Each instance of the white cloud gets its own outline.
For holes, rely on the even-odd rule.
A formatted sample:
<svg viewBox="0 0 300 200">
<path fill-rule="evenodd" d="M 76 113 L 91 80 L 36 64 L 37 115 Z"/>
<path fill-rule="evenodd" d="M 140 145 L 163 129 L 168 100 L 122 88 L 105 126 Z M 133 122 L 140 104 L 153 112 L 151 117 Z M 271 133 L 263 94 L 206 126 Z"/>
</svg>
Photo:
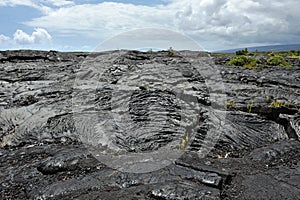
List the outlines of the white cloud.
<svg viewBox="0 0 300 200">
<path fill-rule="evenodd" d="M 1 0 L 0 5 L 1 6 L 15 6 L 19 5 L 30 6 L 35 7 L 35 5 L 47 4 L 60 7 L 63 6 L 75 5 L 74 4 L 74 2 L 69 0 Z"/>
<path fill-rule="evenodd" d="M 75 33 L 87 36 L 93 36 L 99 38 L 106 38 L 121 32 L 137 28 L 152 27 L 164 27 L 169 26 L 173 23 L 172 20 L 173 16 L 172 11 L 170 11 L 165 7 L 154 7 L 119 3 L 106 2 L 96 5 L 89 4 L 72 6 L 70 7 L 58 9 L 40 18 L 34 19 L 26 23 L 28 26 L 36 26 L 33 24 L 39 24 L 40 27 L 48 27 L 46 28 L 61 34 L 73 34 Z"/>
<path fill-rule="evenodd" d="M 44 16 L 29 21 L 24 24 L 34 27 L 42 27 L 61 37 L 70 35 L 82 38 L 96 38 L 100 41 L 125 31 L 140 28 L 152 27 L 169 29 L 181 32 L 190 36 L 207 48 L 211 49 L 216 48 L 222 48 L 255 44 L 284 43 L 294 43 L 300 41 L 300 13 L 298 9 L 300 6 L 300 0 L 288 0 L 284 1 L 278 0 L 198 0 L 165 0 L 169 4 L 152 6 L 146 6 L 121 3 L 104 2 L 97 4 L 88 4 L 76 5 L 74 1 L 60 0 L 1 0 L 0 5 L 25 5 L 35 7 L 43 12 Z"/>
<path fill-rule="evenodd" d="M 61 7 L 74 5 L 76 4 L 72 1 L 68 0 L 1 0 L 0 2 L 0 6 L 25 6 L 32 7 L 39 10 L 40 11 L 45 14 L 49 13 L 54 10 L 53 9 L 52 7 Z"/>
<path fill-rule="evenodd" d="M 33 44 L 39 44 L 47 42 L 51 40 L 52 38 L 50 34 L 44 29 L 40 28 L 36 28 L 34 32 L 30 35 L 21 30 L 18 29 L 14 34 L 13 40 L 18 44 L 22 45 Z"/>
<path fill-rule="evenodd" d="M 220 41 L 228 40 L 227 44 L 231 45 L 257 43 L 258 40 L 260 43 L 277 42 L 289 42 L 288 34 L 294 33 L 293 39 L 299 38 L 296 33 L 300 33 L 300 28 L 299 24 L 300 16 L 298 9 L 300 6 L 300 1 L 296 0 L 288 0 L 283 2 L 279 0 L 268 1 L 264 0 L 259 1 L 255 0 L 173 0 L 166 5 L 152 6 L 146 6 L 118 3 L 112 3 L 106 2 L 95 5 L 90 4 L 80 5 L 75 5 L 54 10 L 42 17 L 34 19 L 26 23 L 26 25 L 44 27 L 57 33 L 77 33 L 88 37 L 93 36 L 103 39 L 121 32 L 132 29 L 150 27 L 159 27 L 168 28 L 182 32 L 205 42 L 217 40 L 215 44 L 220 44 Z"/>
<path fill-rule="evenodd" d="M 69 0 L 40 0 L 41 3 L 49 4 L 53 4 L 51 5 L 59 7 L 66 6 L 74 5 L 74 2 Z"/>
<path fill-rule="evenodd" d="M 6 41 L 10 40 L 10 38 L 9 37 L 2 34 L 0 34 L 0 44 Z"/>
</svg>

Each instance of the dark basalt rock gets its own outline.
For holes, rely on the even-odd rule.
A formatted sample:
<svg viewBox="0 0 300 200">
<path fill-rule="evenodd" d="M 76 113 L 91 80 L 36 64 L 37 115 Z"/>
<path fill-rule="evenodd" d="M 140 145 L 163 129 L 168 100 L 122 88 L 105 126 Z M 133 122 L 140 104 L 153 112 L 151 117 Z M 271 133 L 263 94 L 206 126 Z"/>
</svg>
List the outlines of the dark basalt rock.
<svg viewBox="0 0 300 200">
<path fill-rule="evenodd" d="M 300 141 L 300 114 L 300 76 L 299 59 L 288 59 L 295 66 L 286 68 L 275 67 L 253 70 L 238 67 L 226 66 L 229 57 L 212 58 L 204 52 L 179 51 L 170 56 L 167 51 L 146 53 L 135 51 L 117 51 L 97 53 L 68 53 L 26 50 L 0 52 L 0 187 L 1 199 L 297 199 L 300 195 Z M 112 137 L 111 144 L 128 153 L 147 153 L 165 148 L 175 149 L 182 148 L 183 154 L 168 166 L 150 172 L 140 173 L 131 173 L 113 169 L 94 157 L 82 135 L 91 130 L 95 122 L 107 122 L 106 134 Z M 114 126 L 109 123 L 112 111 L 123 118 Z M 221 78 L 219 84 L 209 85 L 210 78 L 219 73 Z M 199 156 L 203 148 L 211 149 L 204 157 Z M 120 107 L 128 102 L 128 115 Z M 103 73 L 97 74 L 98 67 L 104 68 Z M 97 112 L 97 117 L 85 118 L 93 113 Z M 99 138 L 89 135 L 96 144 Z M 101 87 L 94 88 L 95 80 Z M 211 73 L 206 73 L 212 69 L 216 69 Z"/>
<path fill-rule="evenodd" d="M 250 153 L 249 158 L 255 161 L 260 162 L 272 163 L 274 161 L 282 159 L 286 156 L 290 154 L 292 154 L 296 151 L 297 153 L 300 149 L 300 142 L 297 140 L 287 140 L 289 141 L 284 140 L 282 141 L 280 141 L 268 146 L 256 149 Z"/>
</svg>

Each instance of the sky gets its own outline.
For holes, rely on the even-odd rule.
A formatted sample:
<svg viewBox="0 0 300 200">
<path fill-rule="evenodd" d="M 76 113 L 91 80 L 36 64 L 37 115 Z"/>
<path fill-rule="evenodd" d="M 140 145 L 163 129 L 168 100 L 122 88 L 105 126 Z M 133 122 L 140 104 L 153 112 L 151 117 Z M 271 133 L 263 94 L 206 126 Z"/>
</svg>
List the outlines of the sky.
<svg viewBox="0 0 300 200">
<path fill-rule="evenodd" d="M 196 43 L 204 49 L 210 51 L 243 47 L 273 45 L 278 44 L 300 44 L 300 0 L 294 0 L 203 0 L 112 0 L 108 1 L 100 0 L 0 0 L 0 50 L 15 49 L 33 49 L 67 51 L 92 51 L 107 41 L 118 42 L 117 48 L 122 48 L 132 40 L 132 35 L 139 37 L 146 32 L 141 30 L 152 30 L 156 38 L 152 38 L 157 41 L 157 35 L 162 34 L 158 41 L 169 40 L 177 44 L 185 37 Z M 156 43 L 147 43 L 147 47 L 156 48 Z M 150 36 L 148 31 L 143 40 Z M 165 42 L 166 46 L 172 44 L 172 42 Z M 131 37 L 119 37 L 126 35 L 131 35 Z M 181 48 L 189 48 L 184 44 Z M 141 48 L 146 47 L 141 42 Z"/>
</svg>

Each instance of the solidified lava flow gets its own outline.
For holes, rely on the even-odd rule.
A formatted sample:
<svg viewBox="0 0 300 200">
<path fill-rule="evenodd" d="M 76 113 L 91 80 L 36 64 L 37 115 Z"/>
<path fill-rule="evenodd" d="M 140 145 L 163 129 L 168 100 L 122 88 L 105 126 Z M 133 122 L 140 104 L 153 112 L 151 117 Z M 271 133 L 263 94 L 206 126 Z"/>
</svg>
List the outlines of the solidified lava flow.
<svg viewBox="0 0 300 200">
<path fill-rule="evenodd" d="M 116 51 L 97 53 L 64 53 L 52 51 L 22 51 L 0 51 L 0 183 L 1 199 L 298 199 L 300 195 L 300 110 L 300 65 L 298 59 L 290 60 L 292 67 L 270 67 L 262 69 L 249 69 L 226 65 L 227 57 L 212 57 L 206 52 L 179 51 L 170 56 L 167 51 L 156 52 Z M 213 64 L 222 79 L 223 91 L 215 84 L 211 87 L 205 70 Z M 129 165 L 138 160 L 140 165 L 134 163 L 133 167 L 138 173 L 118 167 L 123 164 Z M 107 162 L 109 156 L 115 156 L 114 162 Z M 204 149 L 208 150 L 202 158 L 199 154 Z M 130 155 L 140 155 L 129 160 Z"/>
</svg>

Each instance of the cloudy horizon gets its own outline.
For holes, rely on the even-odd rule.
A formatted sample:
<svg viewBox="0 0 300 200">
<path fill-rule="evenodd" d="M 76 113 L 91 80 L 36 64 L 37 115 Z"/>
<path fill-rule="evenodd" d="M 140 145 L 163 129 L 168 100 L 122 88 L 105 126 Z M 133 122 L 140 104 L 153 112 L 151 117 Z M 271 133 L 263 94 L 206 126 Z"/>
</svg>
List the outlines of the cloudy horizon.
<svg viewBox="0 0 300 200">
<path fill-rule="evenodd" d="M 277 0 L 271 1 L 259 0 L 155 0 L 151 1 L 141 0 L 112 0 L 108 1 L 84 0 L 0 0 L 0 15 L 2 19 L 0 31 L 0 49 L 35 49 L 67 51 L 91 51 L 103 42 L 122 33 L 134 30 L 147 28 L 164 29 L 179 33 L 195 41 L 206 50 L 217 50 L 244 47 L 283 44 L 295 44 L 300 43 L 300 14 L 298 10 L 300 2 L 296 0 L 288 0 L 284 2 Z"/>
</svg>

